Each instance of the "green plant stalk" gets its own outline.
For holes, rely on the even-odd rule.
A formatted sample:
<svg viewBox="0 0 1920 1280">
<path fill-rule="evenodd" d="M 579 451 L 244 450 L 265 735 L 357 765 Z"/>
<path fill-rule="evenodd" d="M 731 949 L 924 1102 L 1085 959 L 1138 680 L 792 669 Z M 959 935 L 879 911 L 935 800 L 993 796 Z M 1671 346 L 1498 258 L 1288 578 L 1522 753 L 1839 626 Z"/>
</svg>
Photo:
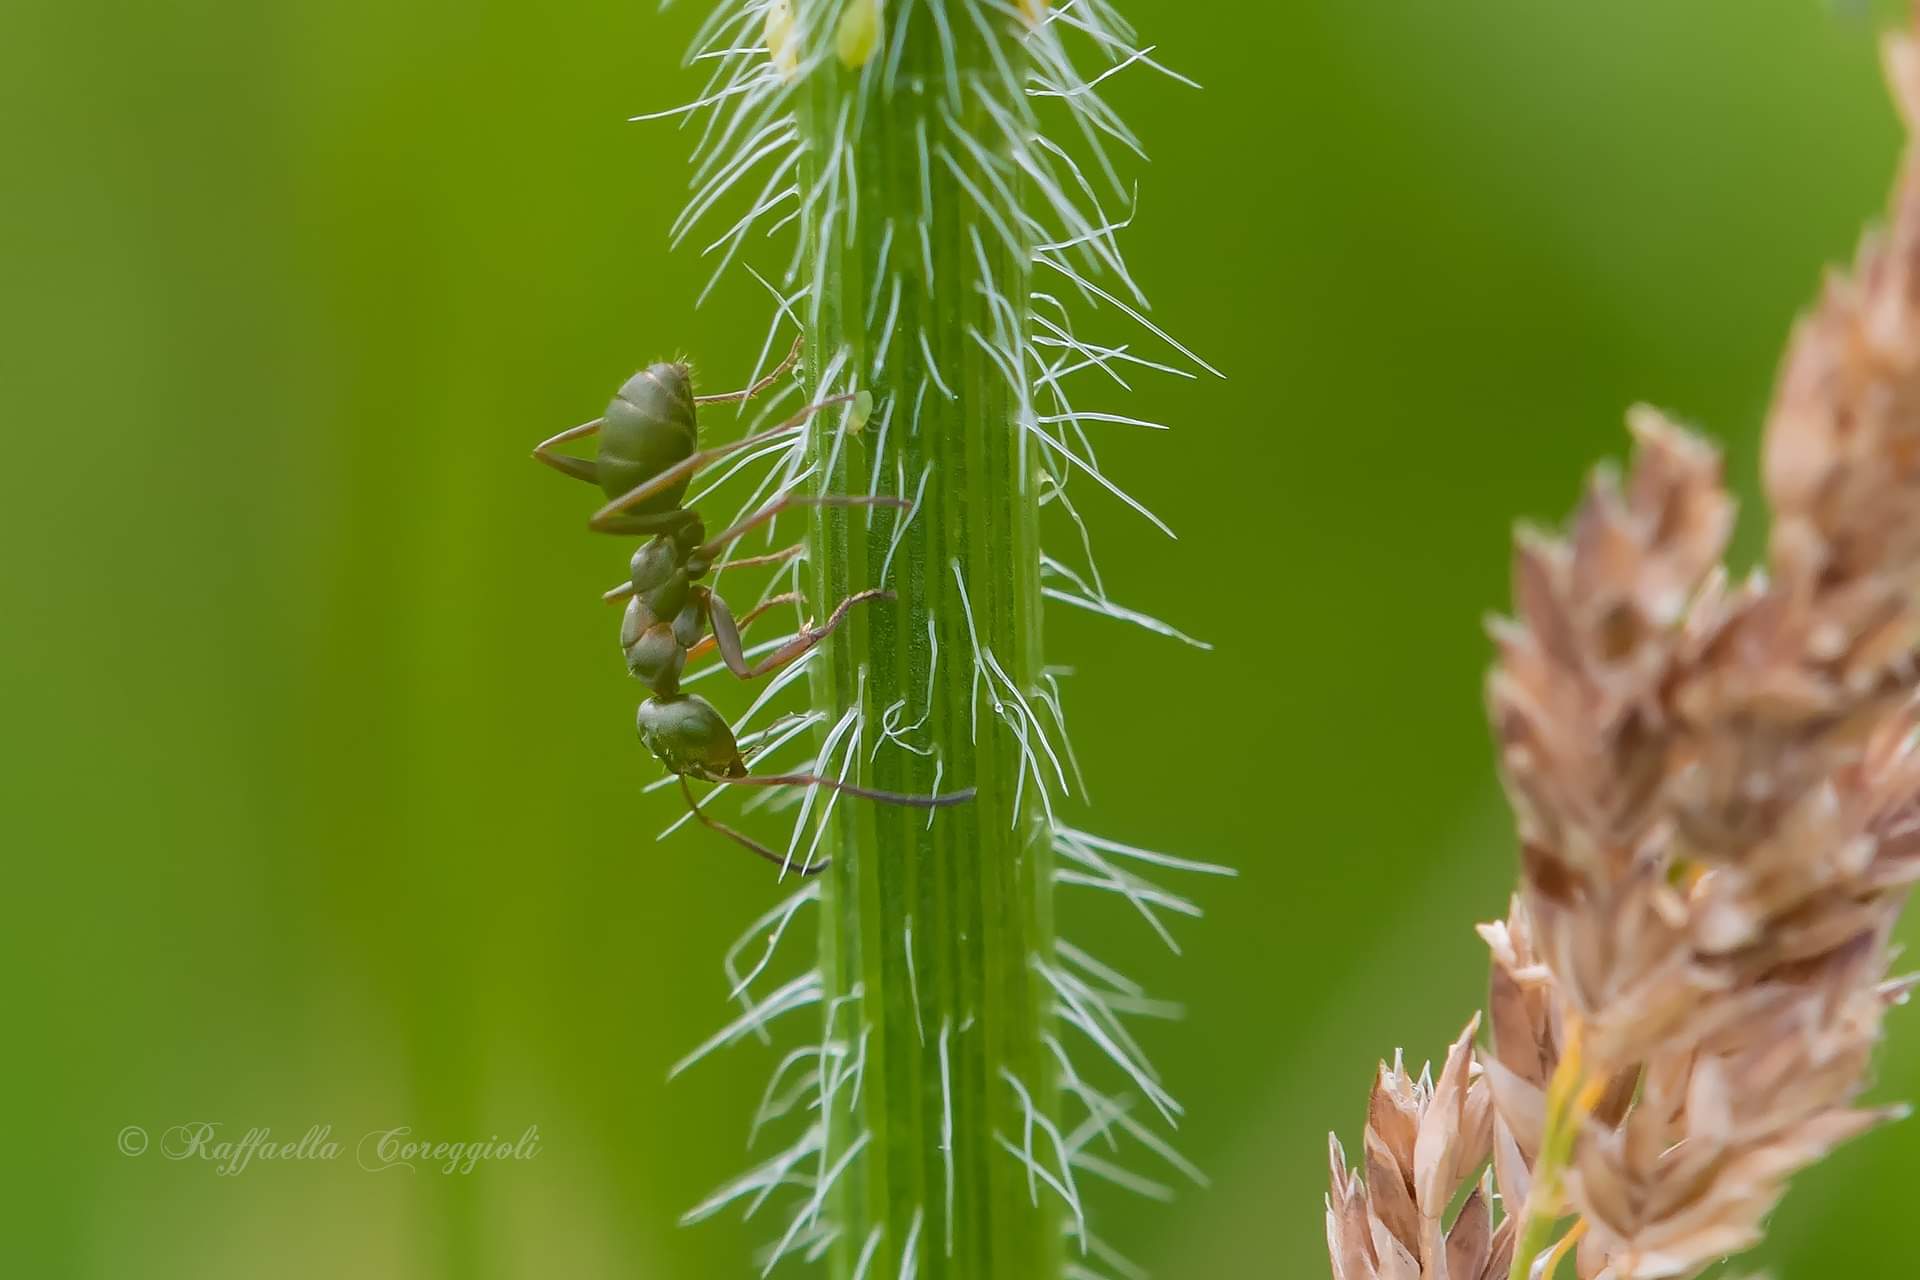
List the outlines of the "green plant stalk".
<svg viewBox="0 0 1920 1280">
<path fill-rule="evenodd" d="M 834 1277 L 911 1275 L 920 1280 L 1047 1279 L 1063 1269 L 1061 1197 L 1028 1170 L 1018 1151 L 1057 1171 L 1062 1159 L 1030 1116 L 1054 1117 L 1051 992 L 1034 961 L 1052 962 L 1052 851 L 1032 777 L 1023 789 L 1021 744 L 1002 717 L 1009 691 L 985 662 L 988 654 L 1023 693 L 1040 686 L 1040 601 L 1037 473 L 1008 376 L 979 342 L 1007 318 L 978 286 L 984 270 L 1026 326 L 1029 264 L 1007 248 L 948 164 L 924 165 L 922 127 L 939 137 L 941 111 L 951 111 L 975 139 L 999 134 L 974 91 L 948 97 L 950 71 L 986 72 L 989 38 L 965 21 L 953 23 L 951 62 L 923 13 L 900 46 L 896 91 L 883 97 L 871 72 L 828 56 L 800 90 L 804 189 L 815 189 L 837 145 L 851 146 L 852 180 L 825 237 L 816 205 L 802 231 L 820 288 L 807 318 L 810 378 L 842 359 L 845 374 L 814 392 L 867 388 L 874 406 L 859 429 L 814 433 L 826 491 L 918 498 L 917 511 L 817 510 L 807 540 L 816 612 L 858 590 L 884 584 L 896 599 L 855 610 L 812 671 L 815 700 L 833 725 L 852 709 L 863 729 L 858 761 L 872 786 L 909 793 L 977 786 L 973 803 L 937 812 L 844 800 L 833 807 L 829 845 L 836 862 L 824 887 L 821 967 L 829 1040 L 865 1044 L 856 1100 L 831 1099 L 823 1167 L 831 1171 L 858 1141 L 866 1145 L 835 1181 L 827 1211 L 839 1230 L 828 1259 Z M 832 33 L 843 9 L 838 0 L 805 0 L 795 10 L 802 31 Z M 873 747 L 883 724 L 920 727 L 904 737 L 918 750 Z M 947 151 L 976 192 L 991 187 L 975 158 Z"/>
<path fill-rule="evenodd" d="M 1529 1280 L 1534 1262 L 1553 1245 L 1557 1216 L 1548 1212 L 1536 1212 L 1528 1207 L 1519 1235 L 1509 1273 L 1509 1280 Z"/>
<path fill-rule="evenodd" d="M 1564 1183 L 1580 1128 L 1592 1106 L 1592 1088 L 1583 1079 L 1583 1058 L 1577 1033 L 1557 1066 L 1546 1092 L 1542 1138 L 1529 1193 L 1521 1209 L 1521 1220 L 1509 1272 L 1509 1280 L 1530 1280 L 1535 1262 L 1555 1244 L 1555 1230 L 1564 1213 Z M 1539 1280 L 1552 1280 L 1550 1271 Z"/>
</svg>

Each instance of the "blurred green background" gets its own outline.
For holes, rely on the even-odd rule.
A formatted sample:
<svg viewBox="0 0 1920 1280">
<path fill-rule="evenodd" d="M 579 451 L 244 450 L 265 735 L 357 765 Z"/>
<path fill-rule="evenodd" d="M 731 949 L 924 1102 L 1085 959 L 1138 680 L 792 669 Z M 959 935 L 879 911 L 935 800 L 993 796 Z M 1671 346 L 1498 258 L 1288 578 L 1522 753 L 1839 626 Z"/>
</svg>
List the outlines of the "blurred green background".
<svg viewBox="0 0 1920 1280">
<path fill-rule="evenodd" d="M 656 768 L 630 736 L 633 700 L 594 593 L 619 573 L 619 547 L 581 534 L 582 494 L 526 460 L 534 439 L 589 415 L 638 363 L 683 349 L 728 383 L 752 362 L 765 310 L 750 281 L 692 313 L 701 263 L 663 250 L 688 138 L 624 118 L 691 94 L 677 60 L 701 6 L 654 14 L 645 0 L 11 3 L 0 53 L 8 196 L 0 206 L 6 405 L 4 588 L 7 1148 L 0 1162 L 0 1274 L 24 1277 L 721 1277 L 742 1275 L 766 1225 L 676 1228 L 677 1214 L 742 1165 L 745 1119 L 774 1051 L 749 1046 L 667 1086 L 665 1066 L 727 1018 L 718 953 L 776 894 L 759 864 L 699 834 L 653 843 L 672 803 L 636 793 Z M 1882 201 L 1899 147 L 1866 14 L 1812 0 L 1337 2 L 1219 5 L 1130 0 L 1128 12 L 1203 94 L 1128 74 L 1110 84 L 1154 154 L 1129 252 L 1163 322 L 1232 374 L 1226 383 L 1151 382 L 1120 408 L 1181 429 L 1104 438 L 1102 462 L 1181 530 L 1171 544 L 1115 504 L 1088 501 L 1115 593 L 1219 644 L 1202 655 L 1069 609 L 1046 619 L 1103 832 L 1241 866 L 1240 882 L 1195 885 L 1208 910 L 1177 961 L 1104 903 L 1067 907 L 1072 932 L 1192 1010 L 1149 1041 L 1191 1116 L 1178 1140 L 1217 1180 L 1170 1209 L 1109 1208 L 1104 1233 L 1160 1277 L 1320 1275 L 1324 1131 L 1355 1134 L 1374 1057 L 1439 1050 L 1479 999 L 1485 959 L 1469 925 L 1501 911 L 1512 855 L 1481 716 L 1482 616 L 1505 600 L 1506 538 L 1516 516 L 1561 517 L 1590 461 L 1622 449 L 1622 410 L 1646 398 L 1714 430 L 1748 493 L 1774 363 L 1792 316 Z M 1800 1181 L 1764 1256 L 1784 1276 L 1900 1277 L 1920 1127 L 1870 1136 Z M 448 1140 L 541 1130 L 539 1156 L 454 1177 L 321 1163 L 255 1165 L 239 1175 L 115 1151 L 121 1128 L 195 1122 L 344 1138 L 400 1124 Z M 1920 1096 L 1920 1019 L 1897 1021 L 1878 1093 Z M 1165 699 L 1207 739 L 1167 744 Z"/>
</svg>

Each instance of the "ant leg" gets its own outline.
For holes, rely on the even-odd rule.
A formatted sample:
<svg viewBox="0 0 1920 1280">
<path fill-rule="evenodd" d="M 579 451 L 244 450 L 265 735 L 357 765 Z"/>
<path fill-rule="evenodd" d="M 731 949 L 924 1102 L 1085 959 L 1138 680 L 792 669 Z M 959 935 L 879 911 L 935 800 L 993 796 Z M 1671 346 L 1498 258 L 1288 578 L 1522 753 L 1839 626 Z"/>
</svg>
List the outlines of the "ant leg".
<svg viewBox="0 0 1920 1280">
<path fill-rule="evenodd" d="M 773 552 L 730 560 L 713 568 L 711 572 L 716 576 L 724 569 L 770 565 L 786 563 L 804 553 L 804 544 L 796 544 Z"/>
<path fill-rule="evenodd" d="M 727 668 L 741 680 L 752 680 L 768 674 L 800 657 L 832 634 L 855 605 L 877 599 L 894 600 L 894 593 L 888 590 L 872 589 L 853 594 L 840 602 L 826 623 L 820 627 L 806 626 L 780 648 L 757 663 L 750 665 L 745 660 L 738 629 L 724 601 L 715 592 L 707 591 L 707 601 L 712 621 L 712 635 Z"/>
<path fill-rule="evenodd" d="M 933 809 L 950 807 L 969 802 L 977 796 L 977 788 L 971 787 L 953 792 L 924 795 L 894 792 L 862 787 L 835 779 L 807 773 L 791 773 L 778 775 L 756 775 L 711 779 L 718 786 L 815 786 L 879 802 L 914 808 Z"/>
<path fill-rule="evenodd" d="M 621 513 L 589 527 L 594 531 L 622 535 L 645 536 L 662 533 L 671 534 L 692 518 L 692 513 L 683 508 L 671 511 L 651 514 L 637 514 Z"/>
<path fill-rule="evenodd" d="M 707 815 L 695 799 L 684 775 L 679 777 L 682 793 L 695 819 L 710 829 L 738 843 L 761 858 L 782 868 L 783 873 L 791 869 L 803 877 L 816 875 L 828 869 L 831 859 L 797 868 L 789 868 L 789 860 L 740 832 Z"/>
<path fill-rule="evenodd" d="M 742 450 L 793 430 L 824 409 L 853 400 L 855 395 L 847 393 L 814 403 L 780 424 L 728 444 L 697 452 L 601 507 L 589 520 L 589 528 L 601 531 L 616 531 L 612 522 L 631 508 L 689 478 L 708 465 Z"/>
<path fill-rule="evenodd" d="M 598 469 L 595 461 L 556 452 L 557 446 L 594 434 L 602 425 L 605 419 L 595 419 L 548 438 L 534 448 L 532 456 L 538 461 L 564 474 L 598 485 Z"/>
<path fill-rule="evenodd" d="M 792 603 L 804 603 L 804 596 L 798 590 L 778 594 L 757 605 L 740 618 L 735 629 L 735 640 L 757 619 L 776 607 Z M 716 635 L 708 634 L 688 649 L 688 660 L 702 656 L 714 650 L 717 644 Z M 714 596 L 709 588 L 699 588 L 706 596 L 709 609 L 712 609 Z M 729 625 L 733 622 L 729 612 L 728 617 Z"/>
<path fill-rule="evenodd" d="M 706 542 L 698 550 L 699 556 L 709 560 L 729 543 L 741 537 L 785 511 L 797 507 L 830 507 L 885 506 L 904 509 L 911 507 L 911 503 L 901 498 L 882 496 L 844 495 L 786 495 L 761 510 Z"/>
<path fill-rule="evenodd" d="M 737 403 L 752 400 L 773 385 L 781 375 L 787 372 L 798 362 L 804 343 L 804 332 L 796 337 L 790 352 L 778 366 L 751 386 L 741 391 L 705 396 L 698 396 L 693 399 L 696 406 L 727 403 Z"/>
</svg>

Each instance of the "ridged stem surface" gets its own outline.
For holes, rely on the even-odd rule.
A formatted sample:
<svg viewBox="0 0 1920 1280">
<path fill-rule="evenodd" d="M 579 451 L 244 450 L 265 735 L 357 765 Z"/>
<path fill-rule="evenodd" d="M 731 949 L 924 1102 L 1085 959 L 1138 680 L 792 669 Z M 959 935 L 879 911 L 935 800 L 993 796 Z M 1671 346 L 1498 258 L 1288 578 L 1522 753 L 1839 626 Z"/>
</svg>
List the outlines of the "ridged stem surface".
<svg viewBox="0 0 1920 1280">
<path fill-rule="evenodd" d="M 1029 264 L 989 222 L 983 199 L 1012 168 L 1003 146 L 988 160 L 959 143 L 1000 136 L 978 85 L 992 75 L 991 59 L 1021 56 L 1019 40 L 982 31 L 955 12 L 945 34 L 921 11 L 903 33 L 881 29 L 873 63 L 822 58 L 798 96 L 805 188 L 830 194 L 811 203 L 801 232 L 816 290 L 803 304 L 814 393 L 869 392 L 835 429 L 815 432 L 815 459 L 827 492 L 892 494 L 916 504 L 908 511 L 821 509 L 811 523 L 808 554 L 816 612 L 860 589 L 884 585 L 897 598 L 855 611 L 812 675 L 828 727 L 848 726 L 870 785 L 921 794 L 977 787 L 972 803 L 936 812 L 843 799 L 833 806 L 820 961 L 829 1040 L 859 1046 L 858 1097 L 830 1108 L 823 1165 L 830 1170 L 862 1144 L 832 1188 L 830 1274 L 943 1279 L 1058 1276 L 1063 1262 L 1058 1195 L 1032 1177 L 1018 1152 L 1056 1108 L 1049 1048 L 1051 993 L 1035 961 L 1052 961 L 1051 850 L 1008 707 L 1040 686 L 1039 496 L 1007 359 L 1007 330 L 1026 326 Z M 795 11 L 800 32 L 834 31 L 844 12 L 837 0 L 808 0 Z"/>
</svg>

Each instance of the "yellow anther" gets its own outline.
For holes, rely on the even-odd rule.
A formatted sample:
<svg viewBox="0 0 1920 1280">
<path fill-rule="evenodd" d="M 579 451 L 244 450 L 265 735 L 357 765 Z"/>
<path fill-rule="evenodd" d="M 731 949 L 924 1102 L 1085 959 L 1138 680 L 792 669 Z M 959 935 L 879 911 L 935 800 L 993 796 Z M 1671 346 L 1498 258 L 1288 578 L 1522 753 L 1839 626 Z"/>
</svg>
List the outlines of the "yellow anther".
<svg viewBox="0 0 1920 1280">
<path fill-rule="evenodd" d="M 1551 1280 L 1563 1260 L 1585 1235 L 1588 1229 L 1588 1222 L 1583 1217 L 1554 1247 L 1547 1256 L 1543 1267 L 1538 1273 L 1539 1280 Z"/>
<path fill-rule="evenodd" d="M 798 43 L 795 37 L 796 23 L 790 0 L 776 0 L 768 7 L 764 30 L 764 38 L 772 63 L 785 80 L 791 80 L 798 69 L 799 59 Z"/>
<path fill-rule="evenodd" d="M 850 69 L 859 69 L 870 61 L 878 45 L 881 28 L 881 0 L 850 0 L 841 15 L 836 34 L 836 52 L 843 65 Z"/>
<path fill-rule="evenodd" d="M 1549 1116 L 1559 1114 L 1571 1094 L 1580 1088 L 1584 1075 L 1584 1049 L 1585 1031 L 1583 1021 L 1575 1016 L 1569 1018 L 1565 1044 L 1547 1090 L 1546 1107 Z"/>
</svg>

